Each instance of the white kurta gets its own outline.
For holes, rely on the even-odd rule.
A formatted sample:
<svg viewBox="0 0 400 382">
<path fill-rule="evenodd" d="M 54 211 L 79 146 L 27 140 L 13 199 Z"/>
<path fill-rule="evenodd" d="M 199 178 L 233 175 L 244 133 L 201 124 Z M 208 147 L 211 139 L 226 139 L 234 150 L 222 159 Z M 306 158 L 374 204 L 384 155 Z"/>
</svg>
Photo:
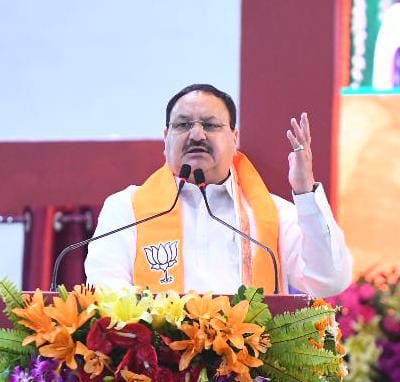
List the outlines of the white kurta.
<svg viewBox="0 0 400 382">
<path fill-rule="evenodd" d="M 296 288 L 311 295 L 323 297 L 336 294 L 343 290 L 350 284 L 352 275 L 352 259 L 344 241 L 343 234 L 334 219 L 321 183 L 314 192 L 293 196 L 295 205 L 275 195 L 272 196 L 279 214 L 279 249 L 284 276 L 285 285 L 290 284 Z M 183 217 L 183 233 L 184 281 L 185 291 L 195 290 L 201 293 L 210 291 L 220 294 L 234 294 L 242 283 L 241 240 L 239 236 L 211 218 L 208 214 L 200 191 L 196 185 L 187 183 L 181 194 Z M 116 288 L 132 283 L 136 248 L 136 228 L 130 228 L 90 244 L 85 266 L 88 283 Z M 108 197 L 100 214 L 95 236 L 107 232 L 135 221 L 131 200 L 137 186 L 130 186 L 125 189 Z M 223 185 L 208 185 L 206 190 L 211 209 L 216 216 L 234 226 L 239 227 L 238 210 L 231 176 Z M 250 231 L 252 236 L 256 237 L 254 220 L 250 213 Z"/>
</svg>

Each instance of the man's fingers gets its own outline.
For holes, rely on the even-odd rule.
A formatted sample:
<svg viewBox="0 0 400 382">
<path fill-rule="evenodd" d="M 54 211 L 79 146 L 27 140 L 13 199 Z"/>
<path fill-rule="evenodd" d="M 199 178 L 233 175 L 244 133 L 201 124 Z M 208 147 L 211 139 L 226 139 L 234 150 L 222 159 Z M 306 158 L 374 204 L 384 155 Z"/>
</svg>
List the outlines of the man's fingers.
<svg viewBox="0 0 400 382">
<path fill-rule="evenodd" d="M 286 134 L 289 141 L 293 149 L 297 148 L 300 144 L 298 140 L 291 130 L 287 130 L 287 134 Z"/>
<path fill-rule="evenodd" d="M 295 118 L 292 118 L 291 121 L 291 125 L 293 129 L 295 135 L 298 142 L 304 145 L 305 143 L 306 145 L 306 139 L 302 128 L 300 127 Z M 300 122 L 301 124 L 301 119 Z"/>
<path fill-rule="evenodd" d="M 309 145 L 311 142 L 311 137 L 309 123 L 307 113 L 303 112 L 301 115 L 300 126 L 302 129 L 306 141 Z"/>
</svg>

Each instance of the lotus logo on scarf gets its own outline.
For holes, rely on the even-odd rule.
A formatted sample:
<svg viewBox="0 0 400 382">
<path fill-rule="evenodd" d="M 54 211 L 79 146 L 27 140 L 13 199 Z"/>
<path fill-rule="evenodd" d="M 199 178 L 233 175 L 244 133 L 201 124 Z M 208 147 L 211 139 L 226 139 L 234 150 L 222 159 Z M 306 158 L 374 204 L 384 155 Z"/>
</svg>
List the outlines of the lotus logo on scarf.
<svg viewBox="0 0 400 382">
<path fill-rule="evenodd" d="M 151 266 L 151 270 L 155 271 L 159 270 L 164 272 L 164 277 L 160 281 L 161 284 L 168 284 L 173 282 L 174 277 L 168 275 L 168 269 L 170 269 L 177 264 L 178 260 L 178 241 L 174 241 L 172 242 L 167 242 L 158 244 L 157 246 L 153 245 L 144 248 L 145 253 L 147 260 Z"/>
</svg>

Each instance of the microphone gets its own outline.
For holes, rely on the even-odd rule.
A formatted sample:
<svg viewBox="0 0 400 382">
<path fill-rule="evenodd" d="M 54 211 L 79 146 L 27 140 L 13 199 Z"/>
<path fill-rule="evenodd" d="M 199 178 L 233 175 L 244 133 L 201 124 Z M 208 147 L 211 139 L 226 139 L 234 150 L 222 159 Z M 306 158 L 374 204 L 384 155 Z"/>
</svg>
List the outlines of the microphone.
<svg viewBox="0 0 400 382">
<path fill-rule="evenodd" d="M 187 164 L 183 164 L 180 171 L 179 175 L 180 181 L 178 187 L 178 191 L 175 199 L 171 207 L 167 210 L 145 218 L 130 224 L 91 238 L 82 241 L 71 245 L 63 249 L 56 259 L 53 270 L 51 286 L 50 291 L 54 292 L 57 288 L 57 279 L 59 267 L 62 260 L 68 253 L 89 243 L 124 230 L 146 222 L 162 216 L 171 212 L 174 208 L 178 200 L 180 194 L 191 173 L 191 166 Z"/>
<path fill-rule="evenodd" d="M 205 189 L 207 185 L 205 181 L 205 177 L 204 173 L 202 169 L 195 169 L 194 172 L 194 177 L 195 181 L 201 192 L 203 196 L 207 210 L 210 216 L 215 220 L 236 233 L 267 251 L 271 257 L 273 262 L 274 272 L 274 294 L 279 294 L 278 271 L 277 267 L 276 258 L 272 250 L 258 241 L 236 228 L 232 226 L 223 220 L 214 215 L 211 210 L 208 202 Z"/>
</svg>

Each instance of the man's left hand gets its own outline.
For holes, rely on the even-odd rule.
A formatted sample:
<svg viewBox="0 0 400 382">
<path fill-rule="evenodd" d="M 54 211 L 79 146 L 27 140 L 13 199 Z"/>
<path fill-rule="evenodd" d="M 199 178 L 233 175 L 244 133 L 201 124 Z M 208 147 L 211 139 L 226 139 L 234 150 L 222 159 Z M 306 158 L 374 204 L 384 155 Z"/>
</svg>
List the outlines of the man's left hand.
<svg viewBox="0 0 400 382">
<path fill-rule="evenodd" d="M 293 149 L 293 151 L 288 155 L 289 167 L 289 172 L 288 179 L 294 193 L 299 194 L 310 192 L 312 191 L 315 183 L 315 180 L 313 175 L 312 164 L 311 138 L 308 118 L 306 113 L 302 112 L 299 125 L 295 118 L 291 118 L 291 125 L 293 130 L 287 130 L 287 137 Z"/>
</svg>

